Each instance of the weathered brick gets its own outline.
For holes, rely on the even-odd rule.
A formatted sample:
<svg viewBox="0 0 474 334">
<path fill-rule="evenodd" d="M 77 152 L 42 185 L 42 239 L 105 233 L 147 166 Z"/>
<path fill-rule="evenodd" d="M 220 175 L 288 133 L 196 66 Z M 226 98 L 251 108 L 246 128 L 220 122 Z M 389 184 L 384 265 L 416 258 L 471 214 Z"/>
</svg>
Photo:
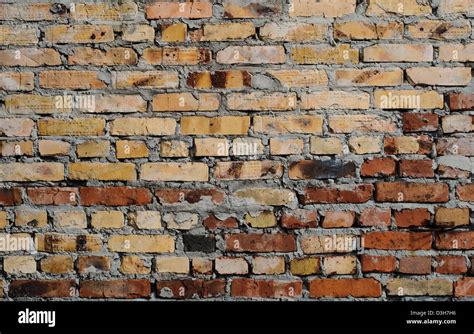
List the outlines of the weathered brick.
<svg viewBox="0 0 474 334">
<path fill-rule="evenodd" d="M 361 267 L 363 272 L 374 272 L 389 273 L 395 271 L 397 262 L 395 256 L 382 256 L 362 255 L 360 260 L 361 262 Z"/>
<path fill-rule="evenodd" d="M 403 84 L 403 71 L 398 68 L 365 68 L 363 69 L 339 69 L 335 70 L 335 82 L 337 86 L 373 86 L 377 87 L 382 86 L 398 86 Z"/>
<path fill-rule="evenodd" d="M 457 67 L 455 68 L 431 67 L 419 67 L 417 68 L 410 68 L 406 69 L 406 74 L 409 82 L 415 85 L 451 86 L 465 86 L 469 84 L 471 80 L 471 73 L 470 69 Z"/>
<path fill-rule="evenodd" d="M 108 246 L 110 251 L 121 253 L 170 253 L 175 251 L 175 241 L 173 237 L 169 235 L 112 235 L 108 241 Z"/>
<path fill-rule="evenodd" d="M 198 19 L 203 18 L 207 18 L 212 16 L 212 2 L 205 0 L 196 3 L 192 2 L 185 2 L 181 3 L 170 1 L 155 1 L 151 2 L 146 5 L 146 15 L 147 19 L 157 19 L 180 18 Z"/>
<path fill-rule="evenodd" d="M 111 265 L 110 258 L 105 256 L 79 256 L 77 262 L 77 269 L 79 273 L 84 275 L 87 274 L 93 274 L 110 271 Z"/>
<path fill-rule="evenodd" d="M 208 181 L 209 177 L 208 172 L 208 165 L 201 163 L 177 163 L 171 162 L 169 163 L 164 162 L 160 163 L 146 163 L 141 166 L 140 177 L 142 180 L 153 181 Z"/>
<path fill-rule="evenodd" d="M 187 135 L 202 135 L 206 134 L 225 135 L 246 135 L 250 126 L 250 117 L 246 116 L 222 116 L 216 117 L 194 116 L 183 116 L 181 119 L 181 133 Z"/>
<path fill-rule="evenodd" d="M 130 118 L 117 118 L 110 123 L 110 132 L 112 135 L 123 136 L 128 136 L 132 135 L 139 136 L 158 136 L 171 135 L 175 133 L 176 125 L 176 120 L 169 118 Z"/>
<path fill-rule="evenodd" d="M 309 115 L 304 115 L 302 116 L 282 116 L 278 117 L 268 116 L 257 116 L 253 117 L 253 130 L 258 133 L 278 134 L 297 133 L 307 133 L 311 134 L 318 133 L 322 133 L 323 119 L 321 116 Z"/>
<path fill-rule="evenodd" d="M 45 39 L 48 42 L 56 44 L 65 44 L 72 43 L 76 44 L 95 43 L 105 43 L 114 41 L 114 35 L 112 27 L 107 25 L 56 25 L 54 26 L 48 26 L 44 29 Z"/>
<path fill-rule="evenodd" d="M 81 201 L 81 204 L 85 206 L 103 205 L 110 206 L 118 206 L 141 205 L 152 203 L 152 196 L 150 190 L 146 188 L 136 188 L 119 186 L 117 187 L 82 187 L 79 189 Z"/>
<path fill-rule="evenodd" d="M 290 57 L 292 61 L 298 64 L 357 64 L 359 61 L 359 54 L 358 49 L 353 49 L 347 44 L 342 44 L 336 47 L 316 46 L 296 46 L 291 49 Z"/>
<path fill-rule="evenodd" d="M 458 20 L 454 23 L 448 21 L 434 20 L 420 20 L 419 22 L 407 25 L 407 36 L 411 38 L 426 39 L 435 39 L 439 40 L 454 39 L 459 39 L 468 37 L 471 33 L 471 27 L 468 21 Z"/>
<path fill-rule="evenodd" d="M 270 22 L 259 28 L 259 34 L 262 39 L 274 41 L 305 41 L 324 40 L 328 30 L 328 26 L 324 24 L 296 23 Z"/>
<path fill-rule="evenodd" d="M 302 281 L 290 281 L 268 280 L 261 280 L 246 278 L 233 278 L 231 284 L 231 296 L 236 297 L 253 298 L 257 297 L 264 298 L 293 298 L 301 296 L 302 292 Z"/>
<path fill-rule="evenodd" d="M 452 281 L 443 279 L 417 280 L 406 278 L 402 278 L 398 279 L 394 279 L 387 282 L 386 287 L 387 294 L 391 296 L 439 296 L 452 295 L 453 291 L 453 285 Z"/>
<path fill-rule="evenodd" d="M 282 12 L 282 6 L 279 1 L 271 0 L 263 2 L 253 0 L 242 3 L 241 1 L 235 0 L 226 0 L 223 2 L 224 8 L 224 16 L 228 18 L 256 18 L 276 16 L 280 15 Z"/>
<path fill-rule="evenodd" d="M 229 46 L 224 49 L 217 52 L 216 59 L 217 62 L 223 64 L 280 64 L 285 62 L 286 58 L 285 52 L 283 46 Z"/>
<path fill-rule="evenodd" d="M 157 296 L 160 298 L 189 299 L 198 297 L 201 298 L 215 298 L 225 294 L 225 280 L 221 279 L 213 279 L 209 280 L 199 279 L 181 279 L 179 280 L 165 280 L 157 281 L 156 285 L 157 289 Z"/>
<path fill-rule="evenodd" d="M 398 211 L 394 211 L 394 218 L 396 225 L 400 228 L 418 227 L 427 226 L 430 222 L 431 217 L 430 213 L 427 209 L 421 208 L 415 209 L 405 209 Z"/>
<path fill-rule="evenodd" d="M 342 0 L 337 3 L 335 3 L 329 0 L 314 1 L 312 0 L 291 0 L 289 13 L 291 18 L 292 17 L 302 16 L 306 17 L 311 16 L 334 17 L 340 17 L 351 14 L 355 12 L 356 4 L 356 0 Z"/>
<path fill-rule="evenodd" d="M 226 250 L 232 252 L 292 252 L 296 250 L 296 240 L 294 236 L 289 234 L 232 234 L 225 237 Z"/>
<path fill-rule="evenodd" d="M 138 61 L 138 57 L 135 51 L 130 48 L 121 48 L 123 47 L 112 48 L 105 51 L 88 47 L 81 47 L 72 49 L 72 54 L 68 55 L 68 64 L 75 65 L 94 65 L 101 66 L 108 65 L 106 66 L 123 65 L 135 65 Z"/>
<path fill-rule="evenodd" d="M 364 203 L 372 198 L 373 186 L 369 184 L 361 184 L 359 185 L 341 185 L 330 187 L 310 187 L 305 189 L 303 194 L 300 199 L 303 204 L 322 203 Z"/>
<path fill-rule="evenodd" d="M 327 179 L 331 178 L 354 177 L 356 168 L 354 162 L 346 162 L 334 160 L 323 161 L 315 160 L 305 160 L 293 163 L 289 166 L 289 179 Z"/>
<path fill-rule="evenodd" d="M 224 180 L 233 180 L 238 179 L 242 180 L 265 179 L 280 178 L 283 173 L 283 166 L 279 162 L 267 160 L 260 161 L 249 161 L 241 162 L 237 161 L 233 162 L 217 162 L 214 175 L 216 179 Z"/>
<path fill-rule="evenodd" d="M 397 250 L 431 250 L 432 236 L 430 232 L 410 232 L 388 231 L 383 232 L 379 231 L 366 233 L 363 237 L 364 243 L 364 247 L 368 249 Z"/>
<path fill-rule="evenodd" d="M 421 15 L 431 14 L 432 10 L 431 6 L 427 3 L 414 0 L 368 0 L 367 15 L 372 16 L 398 15 L 402 16 Z"/>
<path fill-rule="evenodd" d="M 86 280 L 80 282 L 79 296 L 85 298 L 118 298 L 122 299 L 145 298 L 149 298 L 151 293 L 151 283 L 147 280 L 110 280 L 106 281 Z"/>
<path fill-rule="evenodd" d="M 326 298 L 330 297 L 339 298 L 346 298 L 351 296 L 357 298 L 363 297 L 368 298 L 380 297 L 382 293 L 381 283 L 372 278 L 361 278 L 359 279 L 314 279 L 309 282 L 309 289 L 310 297 L 315 298 Z"/>
<path fill-rule="evenodd" d="M 74 280 L 13 280 L 9 286 L 9 296 L 13 298 L 31 297 L 52 298 L 71 298 L 71 291 L 75 291 L 76 284 Z"/>
<path fill-rule="evenodd" d="M 0 181 L 30 182 L 33 181 L 59 181 L 64 180 L 64 164 L 52 162 L 22 163 L 10 162 L 12 163 L 4 163 L 0 164 Z"/>
</svg>

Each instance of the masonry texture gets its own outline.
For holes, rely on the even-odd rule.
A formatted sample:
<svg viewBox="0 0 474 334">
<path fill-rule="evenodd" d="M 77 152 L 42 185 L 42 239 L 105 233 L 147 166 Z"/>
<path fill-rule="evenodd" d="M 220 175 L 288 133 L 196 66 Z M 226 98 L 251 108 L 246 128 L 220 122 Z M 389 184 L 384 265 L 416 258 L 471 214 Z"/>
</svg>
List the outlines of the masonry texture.
<svg viewBox="0 0 474 334">
<path fill-rule="evenodd" d="M 331 0 L 111 1 L 76 2 L 0 0 L 0 300 L 50 299 L 145 299 L 160 300 L 183 299 L 229 300 L 256 299 L 327 300 L 449 300 L 474 299 L 473 163 L 474 159 L 474 84 L 472 80 L 474 0 Z"/>
</svg>

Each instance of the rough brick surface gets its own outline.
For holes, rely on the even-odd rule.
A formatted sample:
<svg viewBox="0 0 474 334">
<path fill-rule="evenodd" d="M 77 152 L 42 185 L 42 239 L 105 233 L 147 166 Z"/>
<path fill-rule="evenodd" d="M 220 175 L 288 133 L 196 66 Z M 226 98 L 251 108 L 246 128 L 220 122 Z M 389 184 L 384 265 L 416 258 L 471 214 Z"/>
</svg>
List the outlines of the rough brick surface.
<svg viewBox="0 0 474 334">
<path fill-rule="evenodd" d="M 473 260 L 474 254 L 473 210 L 474 206 L 474 84 L 472 78 L 474 9 L 473 0 L 158 0 L 90 1 L 0 0 L 0 300 L 43 299 L 135 299 L 150 300 L 195 299 L 421 300 L 474 298 Z"/>
</svg>

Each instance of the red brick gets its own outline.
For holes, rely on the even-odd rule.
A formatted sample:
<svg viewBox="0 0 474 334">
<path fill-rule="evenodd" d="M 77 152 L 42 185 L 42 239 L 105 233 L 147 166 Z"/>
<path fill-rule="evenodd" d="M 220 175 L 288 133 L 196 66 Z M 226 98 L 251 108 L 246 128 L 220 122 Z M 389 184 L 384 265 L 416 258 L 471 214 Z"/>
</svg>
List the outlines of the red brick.
<svg viewBox="0 0 474 334">
<path fill-rule="evenodd" d="M 374 226 L 381 227 L 390 225 L 391 213 L 391 208 L 380 208 L 372 207 L 370 208 L 366 208 L 362 209 L 359 219 L 360 226 Z"/>
<path fill-rule="evenodd" d="M 434 177 L 434 172 L 432 164 L 432 160 L 427 159 L 415 160 L 410 160 L 404 159 L 399 161 L 399 173 L 401 177 L 410 177 L 423 178 L 423 177 L 427 178 Z"/>
<path fill-rule="evenodd" d="M 457 195 L 459 199 L 463 201 L 467 201 L 471 202 L 474 201 L 474 182 L 473 184 L 459 185 L 457 187 Z"/>
<path fill-rule="evenodd" d="M 348 297 L 363 298 L 361 297 L 369 298 L 380 297 L 382 293 L 381 284 L 376 280 L 372 278 L 363 278 L 359 279 L 314 279 L 309 282 L 309 289 L 310 297 L 315 298 L 322 298 L 326 297 L 343 298 Z"/>
<path fill-rule="evenodd" d="M 427 250 L 431 249 L 432 240 L 432 236 L 430 232 L 410 232 L 388 231 L 376 231 L 368 233 L 363 236 L 363 246 L 368 249 L 395 250 Z"/>
<path fill-rule="evenodd" d="M 409 274 L 416 274 L 420 275 L 425 274 L 431 274 L 431 257 L 425 256 L 407 256 L 409 257 L 404 257 L 400 259 L 400 267 L 399 269 L 400 273 Z"/>
<path fill-rule="evenodd" d="M 463 250 L 474 249 L 474 231 L 463 232 L 462 230 L 458 232 L 452 232 L 440 233 L 436 234 L 435 241 L 435 245 L 436 249 L 457 250 Z"/>
<path fill-rule="evenodd" d="M 203 224 L 206 228 L 211 230 L 218 229 L 231 229 L 236 228 L 238 227 L 238 223 L 237 219 L 233 217 L 229 217 L 221 220 L 216 217 L 212 214 L 203 220 Z"/>
<path fill-rule="evenodd" d="M 313 210 L 296 209 L 298 210 L 294 210 L 282 213 L 281 221 L 282 227 L 289 229 L 309 228 L 313 228 L 317 227 L 318 223 L 317 212 Z"/>
<path fill-rule="evenodd" d="M 451 110 L 465 110 L 474 109 L 474 93 L 452 93 L 450 94 L 449 95 L 449 105 Z"/>
<path fill-rule="evenodd" d="M 382 256 L 362 255 L 360 260 L 361 262 L 361 267 L 363 272 L 375 272 L 388 273 L 396 271 L 397 259 L 393 256 Z"/>
<path fill-rule="evenodd" d="M 27 194 L 32 204 L 39 205 L 77 205 L 78 189 L 76 188 L 66 187 L 62 188 L 56 187 L 45 187 L 41 188 L 27 188 Z"/>
<path fill-rule="evenodd" d="M 85 298 L 111 298 L 126 299 L 145 298 L 149 298 L 151 293 L 151 283 L 147 280 L 118 280 L 98 281 L 94 281 L 80 281 L 80 297 Z"/>
<path fill-rule="evenodd" d="M 302 281 L 291 281 L 269 280 L 261 280 L 246 278 L 234 278 L 231 283 L 231 296 L 234 297 L 259 298 L 289 298 L 300 297 L 302 294 Z"/>
<path fill-rule="evenodd" d="M 455 256 L 441 255 L 436 257 L 436 265 L 435 272 L 442 274 L 458 274 L 458 275 L 467 273 L 468 269 L 467 264 L 465 257 L 461 256 Z"/>
<path fill-rule="evenodd" d="M 431 113 L 403 113 L 403 132 L 422 132 L 437 131 L 439 124 L 439 119 L 438 115 Z"/>
<path fill-rule="evenodd" d="M 13 298 L 30 297 L 53 298 L 63 298 L 74 297 L 76 283 L 72 280 L 44 280 L 36 279 L 34 280 L 15 280 L 11 282 L 9 289 L 9 296 Z"/>
<path fill-rule="evenodd" d="M 372 198 L 373 186 L 369 184 L 361 184 L 357 185 L 342 185 L 331 187 L 313 187 L 305 188 L 303 196 L 300 199 L 303 204 L 322 203 L 364 203 L 368 201 Z"/>
<path fill-rule="evenodd" d="M 470 277 L 466 277 L 458 280 L 455 284 L 455 288 L 454 295 L 457 297 L 470 297 L 474 296 L 474 278 Z"/>
<path fill-rule="evenodd" d="M 14 205 L 18 205 L 22 203 L 21 192 L 20 188 L 0 188 L 0 205 L 10 206 Z"/>
<path fill-rule="evenodd" d="M 241 233 L 239 234 L 227 235 L 225 239 L 227 251 L 240 252 L 292 252 L 296 250 L 296 240 L 293 235 L 285 234 L 247 234 Z"/>
<path fill-rule="evenodd" d="M 397 227 L 401 228 L 416 227 L 427 226 L 430 222 L 431 214 L 427 209 L 423 208 L 418 208 L 416 209 L 405 209 L 398 211 L 394 211 L 394 217 Z"/>
<path fill-rule="evenodd" d="M 391 176 L 395 175 L 396 167 L 396 163 L 394 159 L 390 158 L 376 158 L 372 159 L 365 160 L 361 167 L 361 177 L 380 177 Z"/>
<path fill-rule="evenodd" d="M 145 205 L 152 202 L 152 195 L 149 189 L 145 188 L 119 187 L 82 187 L 79 189 L 81 200 L 81 204 L 85 206 L 101 205 L 114 206 L 141 205 Z"/>
<path fill-rule="evenodd" d="M 447 202 L 449 199 L 449 188 L 447 184 L 441 183 L 418 183 L 396 182 L 378 182 L 376 185 L 376 201 L 381 202 L 415 202 L 426 203 Z"/>
<path fill-rule="evenodd" d="M 183 279 L 179 280 L 169 280 L 157 281 L 156 285 L 157 287 L 157 298 L 178 299 L 189 299 L 198 297 L 201 298 L 212 298 L 224 295 L 225 291 L 225 280 L 221 279 L 202 280 L 202 279 Z"/>
<path fill-rule="evenodd" d="M 184 189 L 162 188 L 156 190 L 155 194 L 161 204 L 173 204 L 186 202 L 192 204 L 198 203 L 207 199 L 211 200 L 213 204 L 222 204 L 224 200 L 224 192 L 221 191 L 215 188 L 209 189 Z"/>
</svg>

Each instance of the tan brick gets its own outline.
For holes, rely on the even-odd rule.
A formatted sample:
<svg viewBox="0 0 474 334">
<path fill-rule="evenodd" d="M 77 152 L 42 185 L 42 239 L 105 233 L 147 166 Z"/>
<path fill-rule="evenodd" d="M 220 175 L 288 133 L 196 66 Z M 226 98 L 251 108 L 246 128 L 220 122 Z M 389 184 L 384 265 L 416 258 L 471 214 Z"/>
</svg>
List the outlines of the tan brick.
<svg viewBox="0 0 474 334">
<path fill-rule="evenodd" d="M 471 33 L 471 27 L 469 21 L 465 20 L 459 20 L 459 19 L 453 22 L 438 20 L 420 20 L 419 22 L 407 25 L 407 36 L 411 38 L 422 39 L 435 39 L 440 40 L 455 39 L 468 38 Z"/>
<path fill-rule="evenodd" d="M 155 262 L 156 266 L 157 273 L 169 273 L 184 274 L 188 274 L 190 267 L 189 258 L 182 256 L 169 256 L 167 257 L 160 257 L 156 258 Z"/>
<path fill-rule="evenodd" d="M 215 117 L 195 116 L 181 117 L 181 133 L 185 135 L 204 135 L 208 134 L 221 135 L 247 135 L 250 125 L 250 117 L 246 116 L 225 116 Z"/>
<path fill-rule="evenodd" d="M 60 95 L 54 96 L 45 96 L 29 94 L 16 94 L 14 95 L 9 95 L 5 97 L 5 109 L 8 113 L 15 114 L 41 114 L 64 113 L 68 113 L 72 111 L 72 106 L 62 103 L 64 101 Z"/>
<path fill-rule="evenodd" d="M 15 141 L 7 142 L 1 141 L 0 144 L 0 155 L 3 156 L 32 156 L 33 154 L 33 142 L 31 141 Z"/>
<path fill-rule="evenodd" d="M 320 91 L 322 92 L 304 93 L 301 94 L 301 109 L 368 109 L 370 105 L 370 96 L 368 93 L 360 92 L 359 93 L 340 91 Z"/>
<path fill-rule="evenodd" d="M 230 151 L 231 155 L 236 156 L 253 156 L 260 155 L 264 154 L 264 146 L 261 140 L 257 138 L 252 138 L 249 137 L 245 138 L 235 138 L 232 142 L 232 147 Z"/>
<path fill-rule="evenodd" d="M 271 257 L 257 256 L 252 258 L 252 272 L 255 274 L 261 274 L 272 275 L 283 274 L 285 271 L 285 261 L 283 257 L 279 257 L 273 256 Z"/>
<path fill-rule="evenodd" d="M 399 22 L 384 22 L 374 23 L 366 21 L 351 21 L 347 22 L 336 22 L 334 25 L 334 38 L 340 40 L 365 40 L 388 39 L 402 39 L 404 27 L 403 23 Z"/>
<path fill-rule="evenodd" d="M 256 133 L 280 134 L 293 133 L 307 133 L 311 134 L 318 133 L 322 133 L 323 119 L 321 116 L 307 115 L 301 116 L 283 116 L 279 117 L 267 116 L 255 116 L 253 122 L 253 128 Z"/>
<path fill-rule="evenodd" d="M 0 211 L 0 229 L 4 229 L 8 224 L 8 216 L 6 211 Z"/>
<path fill-rule="evenodd" d="M 123 30 L 122 36 L 122 40 L 130 42 L 148 42 L 146 41 L 152 42 L 155 38 L 155 31 L 153 27 L 149 25 L 141 24 L 139 25 L 127 25 Z"/>
<path fill-rule="evenodd" d="M 423 44 L 379 44 L 364 48 L 363 53 L 363 58 L 364 62 L 427 62 L 433 60 L 433 48 L 431 45 Z"/>
<path fill-rule="evenodd" d="M 60 54 L 56 50 L 49 48 L 17 48 L 19 49 L 4 50 L 0 50 L 0 66 L 23 66 L 27 67 L 52 66 L 61 64 Z"/>
<path fill-rule="evenodd" d="M 439 57 L 440 61 L 466 62 L 474 61 L 474 43 L 464 45 L 462 44 L 446 44 L 440 45 L 439 50 Z"/>
<path fill-rule="evenodd" d="M 113 252 L 126 253 L 170 253 L 175 251 L 175 242 L 173 237 L 169 235 L 114 235 L 109 238 L 108 243 L 109 250 Z"/>
<path fill-rule="evenodd" d="M 257 93 L 235 93 L 227 95 L 227 107 L 232 110 L 253 111 L 257 111 L 270 110 L 274 111 L 295 110 L 297 102 L 297 97 L 295 93 L 263 93 L 259 92 Z"/>
<path fill-rule="evenodd" d="M 324 86 L 328 85 L 329 80 L 327 75 L 325 71 L 321 70 L 306 69 L 304 70 L 268 70 L 267 74 L 269 74 L 277 80 L 285 87 L 289 88 L 294 87 L 303 87 Z"/>
<path fill-rule="evenodd" d="M 269 22 L 259 29 L 259 35 L 263 40 L 284 41 L 312 41 L 316 40 L 320 41 L 325 39 L 328 31 L 328 26 L 324 24 L 296 23 L 292 22 Z"/>
<path fill-rule="evenodd" d="M 474 131 L 474 122 L 472 116 L 468 115 L 448 115 L 442 117 L 442 126 L 444 133 L 466 132 L 470 132 Z"/>
<path fill-rule="evenodd" d="M 103 25 L 56 25 L 52 26 L 49 26 L 44 29 L 45 39 L 48 42 L 56 44 L 79 43 L 77 44 L 90 43 L 105 43 L 114 41 L 114 34 L 111 26 Z"/>
<path fill-rule="evenodd" d="M 68 55 L 68 64 L 75 65 L 93 65 L 102 66 L 106 65 L 110 66 L 119 65 L 135 65 L 138 61 L 138 57 L 135 51 L 131 48 L 125 48 L 121 47 L 111 48 L 105 51 L 88 47 L 77 47 L 72 50 L 72 54 Z"/>
<path fill-rule="evenodd" d="M 417 280 L 406 278 L 399 278 L 390 280 L 386 284 L 386 289 L 387 295 L 400 296 L 445 296 L 443 295 L 451 296 L 453 293 L 453 281 L 442 279 Z"/>
<path fill-rule="evenodd" d="M 40 140 L 38 143 L 38 147 L 40 155 L 43 156 L 58 156 L 69 155 L 71 147 L 72 146 L 68 142 L 55 140 Z"/>
<path fill-rule="evenodd" d="M 336 115 L 334 116 L 329 116 L 329 126 L 332 132 L 337 133 L 369 132 L 395 132 L 397 127 L 392 121 L 388 119 L 384 119 L 377 116 L 371 115 Z"/>
<path fill-rule="evenodd" d="M 474 16 L 474 3 L 470 0 L 441 0 L 438 9 L 438 13 L 441 14 L 454 14 L 456 13 L 467 14 L 467 16 L 472 17 Z"/>
<path fill-rule="evenodd" d="M 55 13 L 53 10 L 52 4 L 46 3 L 33 3 L 29 4 L 27 3 L 23 4 L 19 3 L 14 3 L 10 4 L 0 4 L 0 20 L 13 21 L 11 20 L 34 21 L 50 21 L 60 19 L 68 16 L 63 13 Z"/>
<path fill-rule="evenodd" d="M 387 137 L 384 138 L 384 142 L 385 152 L 388 154 L 429 154 L 432 149 L 432 140 L 427 136 L 423 135 L 418 137 L 407 136 Z"/>
<path fill-rule="evenodd" d="M 270 154 L 275 155 L 286 155 L 299 154 L 303 153 L 304 143 L 303 139 L 293 138 L 270 138 Z"/>
<path fill-rule="evenodd" d="M 207 0 L 203 0 L 198 2 L 186 2 L 180 3 L 172 1 L 154 1 L 146 5 L 146 15 L 147 19 L 157 19 L 180 18 L 197 19 L 204 18 L 208 18 L 212 16 L 212 2 Z"/>
<path fill-rule="evenodd" d="M 117 159 L 143 158 L 148 157 L 149 153 L 148 149 L 144 141 L 128 140 L 118 140 L 116 143 L 116 155 Z"/>
<path fill-rule="evenodd" d="M 131 255 L 129 256 L 123 256 L 121 262 L 120 271 L 125 274 L 148 274 L 151 272 L 150 265 L 151 264 L 147 264 L 145 260 L 140 257 L 140 256 Z"/>
<path fill-rule="evenodd" d="M 277 1 L 268 1 L 264 2 L 256 0 L 251 0 L 244 2 L 238 0 L 223 0 L 224 10 L 224 17 L 229 18 L 261 18 L 266 17 L 277 16 L 282 13 L 282 5 Z"/>
<path fill-rule="evenodd" d="M 0 74 L 0 89 L 7 91 L 30 91 L 34 89 L 34 73 L 30 72 L 4 72 Z"/>
<path fill-rule="evenodd" d="M 202 35 L 199 41 L 220 41 L 240 39 L 244 39 L 249 37 L 255 35 L 255 27 L 253 23 L 249 22 L 235 22 L 233 23 L 205 24 L 202 29 Z"/>
<path fill-rule="evenodd" d="M 215 261 L 215 269 L 217 273 L 225 275 L 231 275 L 229 274 L 238 275 L 242 275 L 247 274 L 249 270 L 249 266 L 247 262 L 244 258 L 230 257 L 218 257 Z"/>
<path fill-rule="evenodd" d="M 161 219 L 161 213 L 158 211 L 138 211 L 132 214 L 129 214 L 129 222 L 137 228 L 140 229 L 145 229 L 149 230 L 154 229 L 158 229 L 162 228 Z"/>
<path fill-rule="evenodd" d="M 192 47 L 184 48 L 172 47 L 158 48 L 152 47 L 144 49 L 142 58 L 147 63 L 153 65 L 196 65 L 209 63 L 211 57 L 211 53 L 209 49 Z"/>
<path fill-rule="evenodd" d="M 435 224 L 439 226 L 450 227 L 454 227 L 466 225 L 470 225 L 470 212 L 469 208 L 450 208 L 440 207 L 436 209 L 435 216 Z"/>
<path fill-rule="evenodd" d="M 41 228 L 47 226 L 48 222 L 48 216 L 46 210 L 29 209 L 23 208 L 18 208 L 15 212 L 15 226 L 24 226 L 37 227 Z"/>
<path fill-rule="evenodd" d="M 218 109 L 220 103 L 218 94 L 210 93 L 203 93 L 197 94 L 195 98 L 192 93 L 169 93 L 163 94 L 154 95 L 152 107 L 153 111 L 161 112 L 176 111 L 213 111 Z"/>
<path fill-rule="evenodd" d="M 282 46 L 229 46 L 222 50 L 217 52 L 216 61 L 222 64 L 277 64 L 284 63 L 286 59 L 285 51 Z"/>
<path fill-rule="evenodd" d="M 38 120 L 38 134 L 44 136 L 99 136 L 104 134 L 105 120 L 98 118 L 76 118 L 72 120 L 50 119 L 42 119 Z"/>
<path fill-rule="evenodd" d="M 101 236 L 97 235 L 83 234 L 85 235 L 74 235 L 51 233 L 45 234 L 36 234 L 36 240 L 37 250 L 41 252 L 75 252 L 80 251 L 97 252 L 101 250 L 102 244 Z"/>
<path fill-rule="evenodd" d="M 365 68 L 363 69 L 339 69 L 335 70 L 335 81 L 337 86 L 398 86 L 403 84 L 403 71 L 398 68 Z"/>
<path fill-rule="evenodd" d="M 442 109 L 444 106 L 444 100 L 442 95 L 435 91 L 409 90 L 374 90 L 374 100 L 376 108 L 387 109 L 435 109 L 437 108 Z"/>
<path fill-rule="evenodd" d="M 359 61 L 359 53 L 358 49 L 351 48 L 349 44 L 341 44 L 335 47 L 323 46 L 296 46 L 291 49 L 290 57 L 292 61 L 298 64 L 357 64 Z"/>
<path fill-rule="evenodd" d="M 98 211 L 91 214 L 91 226 L 96 229 L 117 228 L 122 228 L 124 225 L 124 214 L 120 211 Z"/>
<path fill-rule="evenodd" d="M 145 72 L 133 71 L 127 71 L 125 72 L 113 72 L 112 77 L 112 83 L 113 87 L 118 89 L 137 88 L 147 89 L 160 88 L 174 88 L 178 87 L 179 81 L 177 72 L 167 71 L 149 71 Z"/>
<path fill-rule="evenodd" d="M 104 157 L 108 156 L 110 151 L 110 145 L 109 141 L 103 140 L 98 141 L 88 141 L 78 144 L 77 143 L 76 151 L 78 158 Z"/>
<path fill-rule="evenodd" d="M 324 271 L 326 275 L 348 275 L 356 273 L 357 258 L 354 256 L 334 256 L 332 257 L 325 257 L 323 260 L 323 265 Z"/>
<path fill-rule="evenodd" d="M 22 274 L 30 274 L 36 272 L 36 262 L 33 256 L 8 256 L 3 259 L 3 269 L 6 273 L 15 275 Z"/>
<path fill-rule="evenodd" d="M 210 259 L 204 258 L 202 257 L 192 258 L 192 263 L 193 273 L 196 274 L 211 274 L 213 269 L 213 261 Z"/>
<path fill-rule="evenodd" d="M 2 25 L 0 28 L 0 45 L 26 45 L 37 44 L 38 42 L 37 32 L 35 28 L 29 28 L 25 26 L 8 26 Z"/>
<path fill-rule="evenodd" d="M 35 123 L 31 119 L 23 118 L 2 118 L 2 122 L 0 122 L 0 135 L 8 137 L 15 137 L 19 136 L 23 137 L 27 137 L 31 135 L 33 128 Z"/>
<path fill-rule="evenodd" d="M 64 228 L 69 229 L 67 228 L 78 229 L 83 229 L 87 228 L 87 218 L 85 212 L 82 210 L 68 210 L 66 211 L 58 211 L 54 212 L 53 217 L 54 226 L 61 229 Z"/>
<path fill-rule="evenodd" d="M 330 253 L 346 253 L 354 251 L 355 244 L 359 237 L 349 234 L 334 234 L 332 235 L 308 235 L 302 236 L 300 240 L 300 244 L 304 254 Z"/>
<path fill-rule="evenodd" d="M 274 227 L 277 225 L 277 221 L 274 213 L 273 212 L 265 211 L 266 212 L 256 213 L 258 214 L 249 213 L 244 216 L 244 221 L 253 228 L 267 228 Z"/>
<path fill-rule="evenodd" d="M 294 193 L 290 190 L 286 189 L 264 188 L 258 187 L 253 187 L 251 188 L 244 188 L 236 190 L 233 194 L 235 201 L 233 201 L 233 205 L 238 206 L 247 206 L 257 204 L 261 205 L 282 206 L 286 206 L 291 207 L 296 204 L 296 197 Z"/>
<path fill-rule="evenodd" d="M 68 170 L 68 178 L 72 180 L 88 180 L 115 181 L 119 180 L 126 181 L 133 181 L 137 179 L 137 176 L 135 168 L 135 164 L 129 163 L 110 163 L 88 162 L 77 162 L 75 163 L 70 163 Z"/>
<path fill-rule="evenodd" d="M 195 152 L 195 157 L 210 156 L 229 156 L 229 144 L 227 139 L 221 138 L 194 138 Z"/>
<path fill-rule="evenodd" d="M 190 163 L 168 162 L 163 162 L 159 163 L 148 163 L 142 164 L 140 172 L 140 179 L 148 181 L 208 181 L 209 177 L 207 164 L 195 162 Z"/>
<path fill-rule="evenodd" d="M 199 223 L 199 216 L 196 214 L 185 212 L 181 212 L 174 214 L 168 213 L 163 216 L 163 221 L 165 221 L 168 229 L 186 230 L 190 230 L 198 227 Z"/>
<path fill-rule="evenodd" d="M 420 67 L 416 68 L 410 68 L 406 69 L 406 74 L 408 79 L 412 84 L 417 85 L 451 86 L 463 86 L 468 85 L 471 81 L 471 72 L 470 68 L 459 67 L 453 68 L 431 67 Z"/>
<path fill-rule="evenodd" d="M 134 135 L 139 136 L 158 136 L 171 135 L 175 134 L 176 126 L 176 121 L 171 118 L 119 118 L 114 120 L 110 124 L 110 131 L 111 135 L 124 136 Z"/>
<path fill-rule="evenodd" d="M 358 136 L 356 137 L 351 137 L 348 142 L 351 152 L 358 154 L 380 153 L 382 145 L 382 137 L 362 136 Z"/>
<path fill-rule="evenodd" d="M 74 265 L 73 258 L 68 255 L 56 255 L 54 256 L 49 256 L 45 258 L 41 259 L 40 266 L 42 272 L 54 274 L 63 274 L 70 273 L 74 271 Z"/>
<path fill-rule="evenodd" d="M 216 162 L 214 177 L 221 180 L 234 180 L 236 179 L 245 180 L 280 178 L 283 173 L 283 166 L 278 162 L 266 160 L 260 161 L 249 161 L 227 162 Z"/>
<path fill-rule="evenodd" d="M 432 14 L 432 9 L 428 2 L 423 1 L 411 0 L 368 0 L 368 6 L 366 14 L 370 16 L 400 15 L 402 16 L 419 15 Z"/>
<path fill-rule="evenodd" d="M 343 153 L 343 143 L 340 138 L 332 137 L 325 138 L 321 137 L 311 137 L 310 142 L 310 148 L 311 146 L 310 153 L 318 155 L 338 155 Z"/>
<path fill-rule="evenodd" d="M 318 1 L 310 0 L 291 0 L 289 13 L 290 17 L 304 16 L 305 17 L 313 16 L 332 17 L 340 17 L 351 14 L 355 12 L 356 4 L 356 0 L 341 0 L 336 3 L 330 0 L 322 0 Z"/>
<path fill-rule="evenodd" d="M 64 180 L 64 167 L 62 163 L 51 162 L 21 163 L 12 162 L 8 163 L 4 163 L 0 164 L 0 181 L 32 182 L 33 181 L 59 181 Z"/>
</svg>

